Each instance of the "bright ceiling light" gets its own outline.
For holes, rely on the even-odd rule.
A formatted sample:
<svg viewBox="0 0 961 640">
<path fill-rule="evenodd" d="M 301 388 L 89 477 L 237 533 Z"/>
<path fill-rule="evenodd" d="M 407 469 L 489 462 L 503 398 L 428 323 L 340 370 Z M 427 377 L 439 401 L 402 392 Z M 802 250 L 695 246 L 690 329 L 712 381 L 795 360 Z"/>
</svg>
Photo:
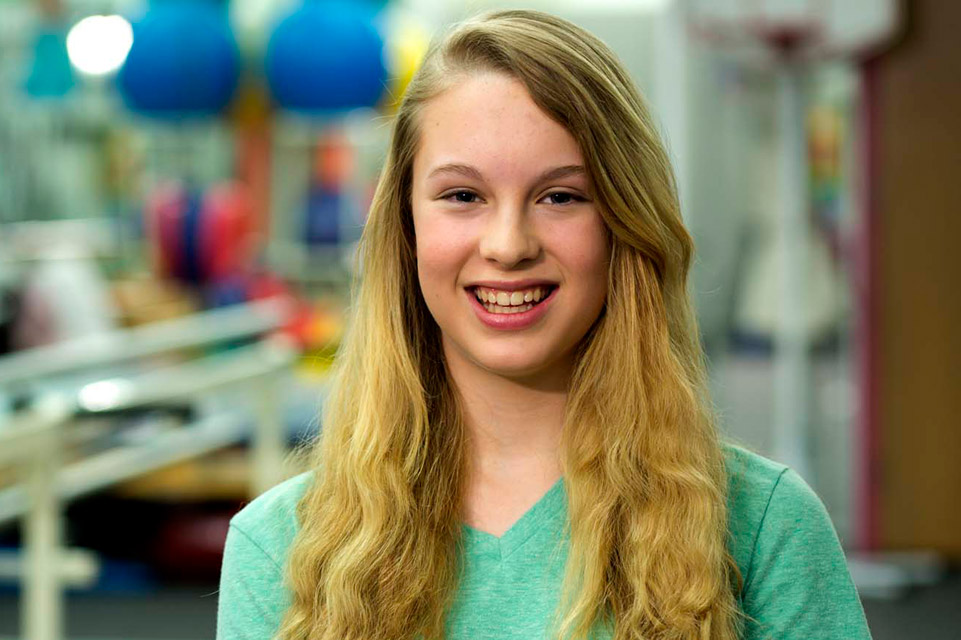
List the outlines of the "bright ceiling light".
<svg viewBox="0 0 961 640">
<path fill-rule="evenodd" d="M 118 15 L 96 15 L 84 18 L 72 27 L 68 34 L 66 43 L 70 61 L 79 71 L 91 75 L 104 75 L 115 71 L 122 66 L 133 43 L 133 32 L 130 23 L 124 18 Z"/>
</svg>

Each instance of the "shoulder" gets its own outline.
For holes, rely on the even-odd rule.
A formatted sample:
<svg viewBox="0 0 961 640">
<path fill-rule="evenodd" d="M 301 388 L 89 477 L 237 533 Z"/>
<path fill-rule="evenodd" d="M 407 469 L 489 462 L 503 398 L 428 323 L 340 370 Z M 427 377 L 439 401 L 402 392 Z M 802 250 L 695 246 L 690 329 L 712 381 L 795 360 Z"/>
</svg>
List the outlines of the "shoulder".
<svg viewBox="0 0 961 640">
<path fill-rule="evenodd" d="M 297 505 L 312 483 L 314 475 L 312 470 L 291 478 L 275 486 L 254 499 L 233 516 L 230 522 L 231 529 L 239 532 L 271 559 L 279 568 L 283 564 L 287 551 L 300 527 L 297 517 Z"/>
<path fill-rule="evenodd" d="M 297 506 L 313 479 L 313 472 L 308 472 L 294 477 L 270 489 L 247 504 L 231 519 L 225 543 L 219 590 L 216 637 L 220 640 L 260 639 L 273 638 L 291 601 L 289 593 L 282 579 L 284 563 L 290 546 L 298 531 Z"/>
<path fill-rule="evenodd" d="M 729 487 L 732 497 L 736 496 L 740 500 L 756 500 L 768 494 L 778 482 L 781 476 L 789 467 L 769 459 L 749 449 L 742 445 L 731 442 L 724 442 L 721 447 L 726 461 L 729 483 Z"/>
<path fill-rule="evenodd" d="M 750 640 L 776 638 L 780 640 L 804 640 L 835 638 L 870 640 L 870 634 L 855 586 L 848 571 L 843 550 L 826 508 L 812 488 L 792 469 L 735 445 L 725 445 L 729 477 L 729 524 L 731 551 L 745 580 L 740 602 L 749 618 L 745 639 Z"/>
<path fill-rule="evenodd" d="M 758 550 L 779 533 L 773 529 L 791 530 L 798 521 L 826 523 L 830 528 L 830 522 L 822 502 L 808 484 L 788 466 L 773 461 L 738 444 L 724 442 L 723 449 L 727 468 L 729 524 L 731 551 L 744 577 L 747 578 Z"/>
<path fill-rule="evenodd" d="M 758 524 L 763 516 L 775 489 L 789 470 L 787 466 L 769 459 L 738 444 L 727 442 L 722 444 L 728 479 L 728 501 L 730 524 L 738 529 L 743 529 L 746 524 Z"/>
</svg>

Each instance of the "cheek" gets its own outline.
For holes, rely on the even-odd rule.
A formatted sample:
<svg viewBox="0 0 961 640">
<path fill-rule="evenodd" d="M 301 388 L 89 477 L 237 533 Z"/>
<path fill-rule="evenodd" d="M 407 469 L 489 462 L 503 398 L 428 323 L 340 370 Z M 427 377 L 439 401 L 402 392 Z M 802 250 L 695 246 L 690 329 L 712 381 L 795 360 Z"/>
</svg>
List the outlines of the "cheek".
<svg viewBox="0 0 961 640">
<path fill-rule="evenodd" d="M 419 281 L 425 297 L 428 301 L 443 291 L 456 285 L 458 275 L 470 251 L 470 237 L 464 231 L 453 226 L 433 222 L 429 224 L 419 225 L 415 224 L 416 244 L 416 255 Z"/>
<path fill-rule="evenodd" d="M 589 283 L 592 288 L 601 285 L 606 286 L 607 275 L 610 259 L 610 249 L 608 235 L 605 227 L 598 216 L 597 220 L 586 220 L 581 223 L 565 228 L 562 233 L 556 234 L 553 243 L 558 254 L 566 257 L 567 266 L 570 271 Z"/>
</svg>

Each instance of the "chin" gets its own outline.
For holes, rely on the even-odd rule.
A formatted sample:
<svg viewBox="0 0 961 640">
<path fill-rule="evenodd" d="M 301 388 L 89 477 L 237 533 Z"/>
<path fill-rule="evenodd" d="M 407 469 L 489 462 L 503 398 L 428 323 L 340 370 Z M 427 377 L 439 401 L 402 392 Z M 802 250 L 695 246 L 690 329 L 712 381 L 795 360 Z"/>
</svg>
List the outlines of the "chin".
<svg viewBox="0 0 961 640">
<path fill-rule="evenodd" d="M 488 372 L 494 374 L 507 378 L 527 378 L 543 371 L 545 367 L 527 363 L 507 364 L 500 362 L 501 363 L 483 366 Z"/>
<path fill-rule="evenodd" d="M 477 363 L 488 372 L 506 378 L 518 380 L 528 379 L 556 372 L 562 364 L 562 360 L 554 359 L 548 360 L 527 358 L 506 358 L 496 359 L 488 356 Z"/>
</svg>

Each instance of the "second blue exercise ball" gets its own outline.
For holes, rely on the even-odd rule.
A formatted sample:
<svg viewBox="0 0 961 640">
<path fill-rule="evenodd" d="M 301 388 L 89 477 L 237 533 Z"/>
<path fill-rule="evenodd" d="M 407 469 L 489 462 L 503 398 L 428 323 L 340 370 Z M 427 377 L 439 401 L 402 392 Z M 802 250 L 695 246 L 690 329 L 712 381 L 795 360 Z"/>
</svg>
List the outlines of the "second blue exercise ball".
<svg viewBox="0 0 961 640">
<path fill-rule="evenodd" d="M 118 75 L 119 88 L 127 106 L 136 112 L 159 117 L 172 117 L 206 115 L 220 112 L 229 104 L 238 83 L 240 67 L 239 52 L 223 7 L 209 0 L 161 0 L 153 3 L 142 18 L 133 22 L 134 41 L 124 65 Z"/>
<path fill-rule="evenodd" d="M 373 22 L 375 13 L 369 5 L 328 0 L 309 0 L 280 22 L 271 36 L 266 52 L 265 71 L 272 94 L 279 105 L 290 110 L 304 112 L 333 112 L 377 105 L 387 81 L 383 39 Z"/>
</svg>

